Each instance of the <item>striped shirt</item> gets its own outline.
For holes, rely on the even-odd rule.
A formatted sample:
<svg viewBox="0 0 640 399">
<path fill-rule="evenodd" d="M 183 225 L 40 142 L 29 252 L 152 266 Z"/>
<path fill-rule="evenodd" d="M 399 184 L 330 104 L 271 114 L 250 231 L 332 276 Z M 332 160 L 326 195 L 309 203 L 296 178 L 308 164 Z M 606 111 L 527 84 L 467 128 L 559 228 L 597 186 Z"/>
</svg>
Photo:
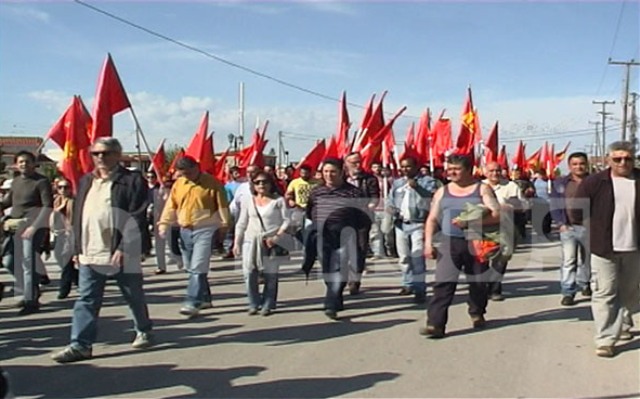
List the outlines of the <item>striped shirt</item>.
<svg viewBox="0 0 640 399">
<path fill-rule="evenodd" d="M 319 224 L 323 224 L 328 227 L 337 229 L 347 226 L 357 228 L 361 226 L 363 222 L 363 217 L 366 217 L 367 199 L 361 190 L 345 181 L 341 186 L 335 187 L 329 187 L 325 185 L 321 185 L 316 187 L 312 190 L 307 204 L 306 213 L 308 218 Z"/>
</svg>

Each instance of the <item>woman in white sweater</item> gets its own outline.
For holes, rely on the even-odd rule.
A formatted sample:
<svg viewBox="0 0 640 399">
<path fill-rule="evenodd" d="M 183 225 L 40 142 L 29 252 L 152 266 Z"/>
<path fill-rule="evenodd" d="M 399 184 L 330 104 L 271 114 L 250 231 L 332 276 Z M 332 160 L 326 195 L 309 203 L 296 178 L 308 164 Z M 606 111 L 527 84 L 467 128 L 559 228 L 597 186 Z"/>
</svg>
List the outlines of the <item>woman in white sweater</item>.
<svg viewBox="0 0 640 399">
<path fill-rule="evenodd" d="M 252 196 L 245 199 L 236 226 L 236 233 L 233 251 L 236 257 L 242 253 L 242 264 L 249 304 L 249 315 L 256 315 L 260 308 L 262 315 L 266 316 L 272 313 L 276 306 L 278 285 L 278 271 L 279 265 L 282 260 L 281 251 L 276 247 L 284 242 L 286 230 L 290 221 L 284 199 L 276 193 L 273 179 L 268 173 L 260 172 L 252 179 Z M 258 283 L 260 272 L 264 278 L 264 288 L 261 296 Z"/>
</svg>

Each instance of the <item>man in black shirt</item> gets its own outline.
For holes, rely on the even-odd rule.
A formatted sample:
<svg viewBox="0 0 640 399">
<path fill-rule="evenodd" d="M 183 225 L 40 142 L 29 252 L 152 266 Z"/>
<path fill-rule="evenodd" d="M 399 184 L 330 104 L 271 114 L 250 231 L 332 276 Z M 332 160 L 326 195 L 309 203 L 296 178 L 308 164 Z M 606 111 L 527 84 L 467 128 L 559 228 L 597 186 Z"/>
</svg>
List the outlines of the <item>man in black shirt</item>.
<svg viewBox="0 0 640 399">
<path fill-rule="evenodd" d="M 39 308 L 39 281 L 36 271 L 36 257 L 46 237 L 49 219 L 53 204 L 51 185 L 46 177 L 35 172 L 36 164 L 36 157 L 31 153 L 24 150 L 15 155 L 15 165 L 20 174 L 13 179 L 12 186 L 9 192 L 2 201 L 2 209 L 11 207 L 10 218 L 3 224 L 14 244 L 8 249 L 12 252 L 10 268 L 19 283 L 22 279 L 22 287 L 17 287 L 18 292 L 21 288 L 25 299 L 20 303 L 22 308 L 18 315 L 26 315 L 37 312 Z"/>
<path fill-rule="evenodd" d="M 337 318 L 337 312 L 343 309 L 343 291 L 346 286 L 349 268 L 348 264 L 352 254 L 357 253 L 358 232 L 370 228 L 371 220 L 363 211 L 366 207 L 366 201 L 361 190 L 345 181 L 343 176 L 342 161 L 337 159 L 330 158 L 323 161 L 322 172 L 324 184 L 316 187 L 312 190 L 306 209 L 307 218 L 313 221 L 318 231 L 318 244 L 324 279 L 327 288 L 325 299 L 325 314 L 332 319 Z"/>
</svg>

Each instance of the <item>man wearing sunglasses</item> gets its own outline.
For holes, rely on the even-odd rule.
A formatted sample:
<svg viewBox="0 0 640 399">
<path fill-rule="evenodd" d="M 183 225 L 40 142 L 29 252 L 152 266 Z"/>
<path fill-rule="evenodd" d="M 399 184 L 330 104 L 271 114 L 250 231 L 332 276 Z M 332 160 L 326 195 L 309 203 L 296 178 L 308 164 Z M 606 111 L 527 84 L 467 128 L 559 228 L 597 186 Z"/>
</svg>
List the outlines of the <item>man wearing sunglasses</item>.
<svg viewBox="0 0 640 399">
<path fill-rule="evenodd" d="M 218 229 L 226 230 L 230 222 L 227 198 L 223 185 L 208 173 L 201 172 L 199 163 L 193 158 L 185 155 L 176 162 L 176 168 L 182 176 L 175 181 L 158 224 L 158 232 L 161 238 L 166 238 L 168 228 L 176 222 L 180 226 L 181 248 L 185 270 L 189 276 L 186 297 L 184 304 L 180 310 L 181 314 L 191 318 L 197 316 L 200 309 L 211 308 L 211 294 L 208 278 L 208 273 L 210 268 L 211 246 L 214 233 Z"/>
<path fill-rule="evenodd" d="M 640 169 L 635 167 L 634 144 L 624 141 L 617 141 L 609 146 L 608 159 L 608 168 L 603 171 L 587 177 L 578 187 L 575 197 L 586 199 L 580 208 L 571 210 L 572 219 L 575 224 L 586 226 L 590 236 L 592 279 L 593 290 L 591 304 L 595 328 L 596 355 L 602 357 L 611 357 L 615 355 L 615 344 L 620 340 L 630 340 L 633 336 L 631 332 L 632 322 L 631 315 L 638 310 L 638 304 L 640 281 Z"/>
<path fill-rule="evenodd" d="M 94 143 L 90 151 L 95 169 L 81 178 L 78 187 L 72 220 L 75 243 L 75 252 L 79 266 L 79 297 L 74 306 L 71 333 L 71 345 L 52 357 L 58 363 L 68 363 L 92 358 L 92 347 L 97 335 L 97 319 L 102 303 L 106 282 L 110 276 L 115 279 L 132 313 L 136 335 L 131 347 L 138 349 L 146 348 L 152 345 L 150 333 L 152 326 L 143 289 L 143 280 L 141 264 L 142 239 L 141 228 L 146 225 L 145 221 L 148 198 L 147 184 L 140 172 L 128 170 L 119 164 L 122 152 L 121 144 L 117 139 L 110 137 L 100 137 Z"/>
</svg>

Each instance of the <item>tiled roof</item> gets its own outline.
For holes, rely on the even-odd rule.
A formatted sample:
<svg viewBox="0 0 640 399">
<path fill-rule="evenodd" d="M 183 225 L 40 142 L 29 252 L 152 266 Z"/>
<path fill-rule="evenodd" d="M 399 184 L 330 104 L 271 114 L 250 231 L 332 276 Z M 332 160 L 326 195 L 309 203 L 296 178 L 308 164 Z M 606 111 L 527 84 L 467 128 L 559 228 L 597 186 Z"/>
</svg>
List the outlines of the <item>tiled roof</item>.
<svg viewBox="0 0 640 399">
<path fill-rule="evenodd" d="M 37 137 L 15 136 L 0 136 L 0 146 L 39 146 L 43 141 L 43 137 Z"/>
</svg>

